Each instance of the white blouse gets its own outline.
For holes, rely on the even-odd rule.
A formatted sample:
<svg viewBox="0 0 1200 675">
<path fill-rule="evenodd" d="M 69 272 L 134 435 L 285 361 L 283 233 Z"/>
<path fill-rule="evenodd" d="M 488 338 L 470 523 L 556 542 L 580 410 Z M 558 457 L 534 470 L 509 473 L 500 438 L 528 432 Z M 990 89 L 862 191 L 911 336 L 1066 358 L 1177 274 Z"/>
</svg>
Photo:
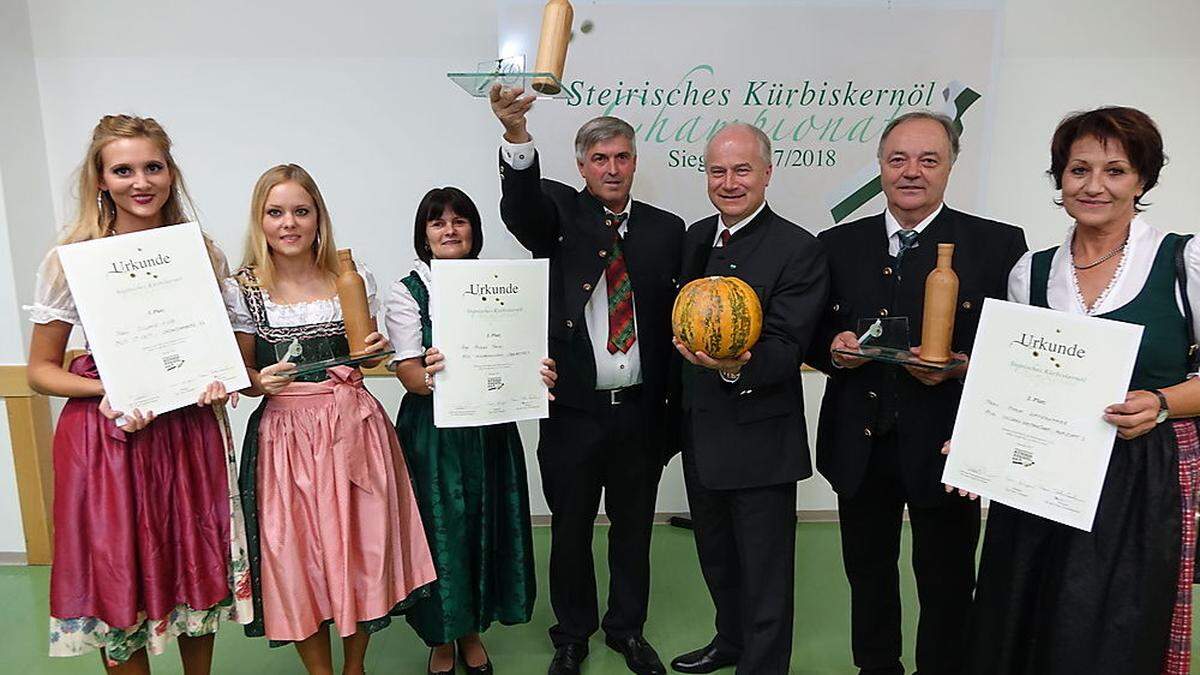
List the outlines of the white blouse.
<svg viewBox="0 0 1200 675">
<path fill-rule="evenodd" d="M 33 304 L 22 307 L 30 313 L 30 320 L 36 324 L 46 324 L 56 321 L 62 321 L 76 326 L 80 325 L 80 320 L 69 288 L 59 262 L 56 250 L 52 249 L 44 258 L 36 274 L 35 290 Z"/>
<path fill-rule="evenodd" d="M 419 305 L 401 278 L 392 283 L 387 299 L 384 304 L 384 323 L 388 338 L 395 352 L 389 364 L 389 368 L 403 360 L 424 355 L 425 349 L 422 342 L 422 334 Z M 432 313 L 432 286 L 431 271 L 427 263 L 418 259 L 413 261 L 413 269 L 418 275 L 430 293 L 430 313 Z"/>
<path fill-rule="evenodd" d="M 1052 260 L 1047 289 L 1047 302 L 1050 308 L 1075 314 L 1100 315 L 1116 310 L 1133 300 L 1145 285 L 1159 247 L 1167 233 L 1153 227 L 1140 216 L 1136 216 L 1131 223 L 1128 243 L 1121 261 L 1110 285 L 1090 310 L 1085 305 L 1079 290 L 1071 247 L 1074 225 L 1068 229 L 1064 242 L 1055 252 Z M 1193 330 L 1200 336 L 1200 237 L 1194 237 L 1185 245 L 1184 257 L 1187 279 L 1187 290 L 1193 316 Z M 1013 302 L 1030 304 L 1031 267 L 1033 251 L 1024 254 L 1010 272 L 1008 284 L 1008 299 Z M 1177 308 L 1183 313 L 1182 299 L 1176 286 L 1175 292 Z"/>
<path fill-rule="evenodd" d="M 270 325 L 278 328 L 302 326 L 334 322 L 343 319 L 340 302 L 337 296 L 305 302 L 291 303 L 278 303 L 272 300 L 265 287 L 262 291 L 263 302 Z M 241 286 L 235 278 L 229 277 L 222 282 L 222 294 L 234 332 L 257 334 L 256 324 L 245 301 Z M 380 308 L 375 277 L 365 265 L 358 263 L 357 268 L 365 283 L 369 307 L 372 317 L 377 316 Z"/>
</svg>

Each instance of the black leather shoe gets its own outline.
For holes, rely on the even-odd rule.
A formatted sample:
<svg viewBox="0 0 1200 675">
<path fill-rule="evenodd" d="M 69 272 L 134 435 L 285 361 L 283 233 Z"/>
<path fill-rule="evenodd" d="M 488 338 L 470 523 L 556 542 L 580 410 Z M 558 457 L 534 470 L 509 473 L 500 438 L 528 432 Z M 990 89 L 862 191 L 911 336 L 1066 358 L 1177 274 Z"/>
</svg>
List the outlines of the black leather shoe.
<svg viewBox="0 0 1200 675">
<path fill-rule="evenodd" d="M 894 665 L 882 667 L 863 668 L 859 670 L 859 675 L 905 675 L 905 671 L 903 666 L 898 660 Z"/>
<path fill-rule="evenodd" d="M 739 656 L 722 651 L 716 646 L 715 641 L 702 648 L 680 655 L 671 661 L 672 670 L 683 673 L 710 673 L 723 668 L 736 665 Z"/>
<path fill-rule="evenodd" d="M 640 635 L 635 635 L 622 638 L 606 636 L 606 643 L 609 647 L 623 655 L 630 671 L 639 675 L 665 675 L 666 670 L 654 648 Z"/>
<path fill-rule="evenodd" d="M 587 645 L 579 643 L 569 643 L 556 648 L 555 653 L 548 670 L 548 675 L 576 675 L 580 673 L 581 664 L 588 653 Z"/>
</svg>

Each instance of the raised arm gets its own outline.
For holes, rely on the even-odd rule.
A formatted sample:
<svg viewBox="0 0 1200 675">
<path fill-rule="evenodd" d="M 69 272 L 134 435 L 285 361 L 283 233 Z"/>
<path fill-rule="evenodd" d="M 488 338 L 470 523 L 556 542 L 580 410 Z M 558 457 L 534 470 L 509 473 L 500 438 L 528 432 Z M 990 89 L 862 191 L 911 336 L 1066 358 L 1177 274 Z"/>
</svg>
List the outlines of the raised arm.
<svg viewBox="0 0 1200 675">
<path fill-rule="evenodd" d="M 499 157 L 502 194 L 500 208 L 503 222 L 520 243 L 536 257 L 548 257 L 557 243 L 560 229 L 557 213 L 551 200 L 544 193 L 536 147 L 528 131 L 526 115 L 533 103 L 534 98 L 523 96 L 522 88 L 506 89 L 496 83 L 489 93 L 493 112 L 504 128 L 503 143 Z"/>
</svg>

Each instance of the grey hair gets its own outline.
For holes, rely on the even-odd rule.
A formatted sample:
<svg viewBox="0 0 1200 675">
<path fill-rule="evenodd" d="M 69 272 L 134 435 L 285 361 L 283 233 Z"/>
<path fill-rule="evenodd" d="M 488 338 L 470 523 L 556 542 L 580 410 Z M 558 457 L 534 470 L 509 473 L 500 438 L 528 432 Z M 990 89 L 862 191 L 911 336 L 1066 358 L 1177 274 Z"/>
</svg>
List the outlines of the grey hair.
<svg viewBox="0 0 1200 675">
<path fill-rule="evenodd" d="M 634 156 L 636 155 L 635 129 L 625 121 L 613 116 L 600 116 L 588 121 L 579 128 L 575 140 L 575 150 L 576 158 L 579 163 L 585 162 L 588 150 L 598 143 L 617 137 L 623 137 L 629 140 Z"/>
<path fill-rule="evenodd" d="M 884 144 L 889 134 L 899 125 L 911 120 L 919 120 L 923 119 L 936 121 L 942 126 L 949 140 L 951 151 L 950 161 L 952 165 L 956 160 L 960 150 L 960 131 L 953 119 L 942 113 L 925 110 L 919 110 L 906 113 L 892 119 L 885 127 L 881 133 L 877 150 L 877 158 L 882 160 Z"/>
<path fill-rule="evenodd" d="M 724 131 L 741 129 L 748 131 L 757 141 L 762 159 L 767 166 L 771 166 L 771 158 L 772 152 L 771 141 L 767 134 L 759 127 L 745 122 L 734 122 L 725 126 L 710 138 L 705 149 L 705 156 L 707 157 L 714 142 Z"/>
</svg>

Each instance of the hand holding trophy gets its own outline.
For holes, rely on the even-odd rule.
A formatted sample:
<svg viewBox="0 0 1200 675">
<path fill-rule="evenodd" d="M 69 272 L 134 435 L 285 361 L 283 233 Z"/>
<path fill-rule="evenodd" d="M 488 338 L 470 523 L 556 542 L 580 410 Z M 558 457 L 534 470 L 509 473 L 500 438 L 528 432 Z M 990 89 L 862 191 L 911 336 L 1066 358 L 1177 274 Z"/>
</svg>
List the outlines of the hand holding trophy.
<svg viewBox="0 0 1200 675">
<path fill-rule="evenodd" d="M 514 56 L 482 62 L 478 66 L 476 72 L 453 72 L 446 75 L 473 97 L 489 97 L 496 111 L 496 93 L 498 89 L 513 89 L 516 93 L 508 102 L 520 100 L 520 95 L 526 91 L 536 92 L 536 96 L 569 99 L 575 97 L 562 83 L 568 46 L 572 36 L 571 26 L 574 15 L 573 8 L 569 0 L 547 0 L 543 13 L 538 52 L 533 71 L 525 71 L 526 63 L 524 55 Z M 527 104 L 521 114 L 529 109 Z"/>
<path fill-rule="evenodd" d="M 504 87 L 500 82 L 494 82 L 491 87 L 489 94 L 492 110 L 505 129 L 504 138 L 508 142 L 516 144 L 529 142 L 531 138 L 527 130 L 527 124 L 526 115 L 531 108 L 536 96 L 523 96 L 525 89 Z"/>
</svg>

